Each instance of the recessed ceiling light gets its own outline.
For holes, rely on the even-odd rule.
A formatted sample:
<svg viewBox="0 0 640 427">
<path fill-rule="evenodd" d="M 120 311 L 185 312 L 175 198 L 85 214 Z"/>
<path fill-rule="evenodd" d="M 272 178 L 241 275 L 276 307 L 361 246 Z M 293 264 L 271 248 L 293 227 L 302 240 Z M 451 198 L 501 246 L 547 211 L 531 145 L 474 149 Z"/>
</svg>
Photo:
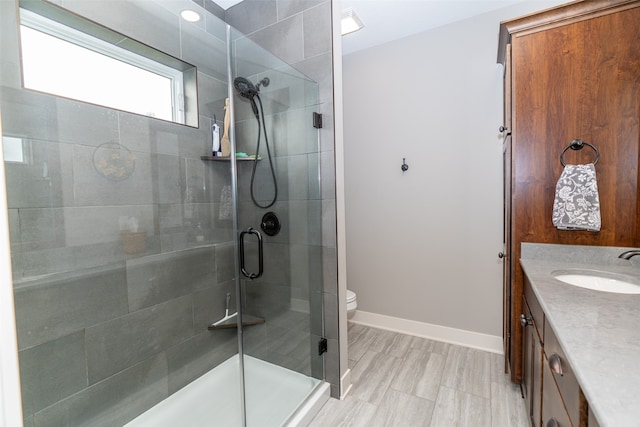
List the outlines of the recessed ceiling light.
<svg viewBox="0 0 640 427">
<path fill-rule="evenodd" d="M 193 10 L 187 9 L 182 11 L 181 10 L 180 16 L 185 20 L 189 22 L 196 22 L 200 20 L 201 18 L 200 14 Z"/>
<path fill-rule="evenodd" d="M 357 31 L 364 27 L 364 25 L 356 13 L 353 8 L 347 8 L 342 11 L 341 28 L 341 34 L 344 35 Z"/>
</svg>

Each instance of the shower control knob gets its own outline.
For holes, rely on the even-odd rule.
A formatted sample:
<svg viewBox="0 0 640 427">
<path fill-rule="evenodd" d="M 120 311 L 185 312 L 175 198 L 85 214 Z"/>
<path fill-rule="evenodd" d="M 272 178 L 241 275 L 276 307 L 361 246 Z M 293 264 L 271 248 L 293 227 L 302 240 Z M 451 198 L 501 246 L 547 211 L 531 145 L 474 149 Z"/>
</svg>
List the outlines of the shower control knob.
<svg viewBox="0 0 640 427">
<path fill-rule="evenodd" d="M 278 234 L 281 230 L 281 226 L 280 222 L 278 218 L 274 212 L 267 212 L 263 217 L 261 221 L 261 229 L 269 236 L 274 236 Z"/>
</svg>

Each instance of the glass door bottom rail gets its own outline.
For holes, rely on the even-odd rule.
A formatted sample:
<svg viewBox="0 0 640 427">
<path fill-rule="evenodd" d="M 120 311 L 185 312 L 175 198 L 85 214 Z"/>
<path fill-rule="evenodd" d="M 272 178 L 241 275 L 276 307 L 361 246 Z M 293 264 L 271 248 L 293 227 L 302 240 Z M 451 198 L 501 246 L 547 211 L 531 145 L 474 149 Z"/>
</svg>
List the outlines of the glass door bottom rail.
<svg viewBox="0 0 640 427">
<path fill-rule="evenodd" d="M 240 376 L 239 355 L 235 355 L 213 369 L 129 422 L 125 427 L 152 427 L 174 426 L 191 427 L 216 426 L 241 427 L 240 385 Z M 283 425 L 296 411 L 305 400 L 316 388 L 321 381 L 250 356 L 244 356 L 247 409 L 247 426 L 275 427 Z"/>
</svg>

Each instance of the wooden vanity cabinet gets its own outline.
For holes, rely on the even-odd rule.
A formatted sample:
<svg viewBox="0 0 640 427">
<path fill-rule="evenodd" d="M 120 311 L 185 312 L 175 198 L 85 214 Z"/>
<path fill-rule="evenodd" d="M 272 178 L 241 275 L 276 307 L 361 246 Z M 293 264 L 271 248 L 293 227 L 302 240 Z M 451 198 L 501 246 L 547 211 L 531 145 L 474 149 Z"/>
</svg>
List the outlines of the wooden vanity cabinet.
<svg viewBox="0 0 640 427">
<path fill-rule="evenodd" d="M 522 388 L 532 427 L 597 427 L 598 425 L 579 386 L 577 379 L 558 341 L 554 332 L 546 318 L 540 304 L 532 290 L 529 281 L 525 277 L 525 285 L 523 299 L 523 315 L 520 320 L 523 328 L 523 373 Z"/>
<path fill-rule="evenodd" d="M 504 137 L 504 251 L 499 255 L 504 263 L 504 311 L 503 328 L 506 363 L 505 370 L 510 372 L 512 381 L 519 382 L 523 379 L 523 329 L 520 325 L 520 317 L 524 312 L 523 298 L 524 276 L 519 263 L 521 242 L 640 247 L 640 192 L 638 188 L 640 147 L 640 0 L 589 0 L 574 2 L 501 23 L 498 62 L 504 64 L 504 125 L 500 130 Z M 556 229 L 551 222 L 556 183 L 563 169 L 559 156 L 572 140 L 579 138 L 599 148 L 600 156 L 596 169 L 601 211 L 602 226 L 599 232 Z M 594 152 L 589 149 L 565 152 L 564 159 L 568 164 L 588 163 L 594 161 Z"/>
</svg>

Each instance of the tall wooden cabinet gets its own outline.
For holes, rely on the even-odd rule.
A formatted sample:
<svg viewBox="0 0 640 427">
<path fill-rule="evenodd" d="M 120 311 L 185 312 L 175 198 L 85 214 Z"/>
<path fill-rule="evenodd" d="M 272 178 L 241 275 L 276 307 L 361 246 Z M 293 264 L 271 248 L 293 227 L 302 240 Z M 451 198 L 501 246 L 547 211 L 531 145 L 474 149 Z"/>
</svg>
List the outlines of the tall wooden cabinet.
<svg viewBox="0 0 640 427">
<path fill-rule="evenodd" d="M 503 22 L 501 26 L 498 61 L 505 65 L 504 163 L 505 179 L 505 251 L 501 256 L 504 262 L 504 327 L 505 353 L 512 380 L 520 383 L 523 373 L 523 330 L 519 318 L 524 312 L 522 296 L 524 277 L 519 263 L 521 242 L 617 246 L 640 246 L 640 199 L 638 194 L 640 141 L 640 0 L 590 0 L 574 2 L 538 13 Z M 601 210 L 602 226 L 599 232 L 557 230 L 552 223 L 552 212 L 556 183 L 563 169 L 560 156 L 565 147 L 576 137 L 596 146 L 601 156 L 596 168 Z M 563 156 L 566 163 L 588 163 L 593 161 L 595 152 L 586 148 L 578 151 L 570 150 Z"/>
</svg>

